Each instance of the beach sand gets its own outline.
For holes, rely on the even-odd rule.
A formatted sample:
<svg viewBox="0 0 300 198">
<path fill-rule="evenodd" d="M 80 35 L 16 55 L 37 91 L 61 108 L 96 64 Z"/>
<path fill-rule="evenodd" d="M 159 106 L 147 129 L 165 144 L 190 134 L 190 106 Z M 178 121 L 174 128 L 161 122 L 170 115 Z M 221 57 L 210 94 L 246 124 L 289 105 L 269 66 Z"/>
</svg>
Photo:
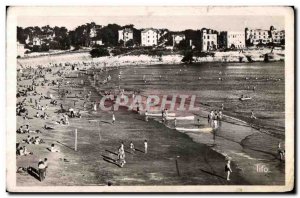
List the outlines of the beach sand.
<svg viewBox="0 0 300 198">
<path fill-rule="evenodd" d="M 124 110 L 115 112 L 116 124 L 111 124 L 112 116 L 111 112 L 100 111 L 84 113 L 81 118 L 69 118 L 70 125 L 53 124 L 60 118 L 56 113 L 61 102 L 65 108 L 72 107 L 74 102 L 73 93 L 83 91 L 82 87 L 71 88 L 70 84 L 60 88 L 71 90 L 71 94 L 62 100 L 58 100 L 58 106 L 49 105 L 49 100 L 42 100 L 41 105 L 48 104 L 49 108 L 46 112 L 51 116 L 46 121 L 39 118 L 34 118 L 36 111 L 32 106 L 27 106 L 31 120 L 25 120 L 18 116 L 17 121 L 17 128 L 22 124 L 30 123 L 32 130 L 40 129 L 43 133 L 38 135 L 47 143 L 36 145 L 26 145 L 29 151 L 33 152 L 33 155 L 23 156 L 17 156 L 17 167 L 26 167 L 30 166 L 36 168 L 39 159 L 48 158 L 48 166 L 46 179 L 41 183 L 35 176 L 27 174 L 17 174 L 17 185 L 23 186 L 50 185 L 60 186 L 81 185 L 106 185 L 110 182 L 114 185 L 208 185 L 248 184 L 239 173 L 234 164 L 232 164 L 233 173 L 230 182 L 226 181 L 224 169 L 226 161 L 224 156 L 214 151 L 205 145 L 194 142 L 189 136 L 168 128 L 157 122 L 153 121 L 145 122 L 143 116 Z M 127 164 L 122 168 L 115 164 L 117 148 L 123 140 L 125 147 Z M 57 86 L 37 86 L 37 92 L 46 95 L 48 91 L 57 99 Z M 48 149 L 53 142 L 60 149 L 61 153 L 51 153 Z M 74 132 L 76 128 L 78 132 L 78 150 L 74 152 Z M 128 153 L 130 140 L 134 143 L 137 149 L 134 154 Z M 85 91 L 91 90 L 93 99 L 100 97 L 90 86 L 86 86 Z M 143 151 L 143 142 L 147 138 L 149 147 L 147 155 Z M 27 138 L 27 134 L 17 134 L 17 143 Z M 55 128 L 54 130 L 46 130 L 41 128 L 46 124 Z M 80 78 L 69 78 L 64 81 L 76 81 L 76 84 L 80 82 Z M 59 78 L 47 73 L 46 78 L 50 80 Z M 31 80 L 22 80 L 18 85 L 28 84 Z M 83 100 L 77 99 L 76 107 L 82 105 Z M 176 158 L 179 169 L 179 176 L 176 168 Z M 17 101 L 21 101 L 24 97 L 20 97 Z M 29 96 L 33 97 L 33 101 L 38 96 Z"/>
</svg>

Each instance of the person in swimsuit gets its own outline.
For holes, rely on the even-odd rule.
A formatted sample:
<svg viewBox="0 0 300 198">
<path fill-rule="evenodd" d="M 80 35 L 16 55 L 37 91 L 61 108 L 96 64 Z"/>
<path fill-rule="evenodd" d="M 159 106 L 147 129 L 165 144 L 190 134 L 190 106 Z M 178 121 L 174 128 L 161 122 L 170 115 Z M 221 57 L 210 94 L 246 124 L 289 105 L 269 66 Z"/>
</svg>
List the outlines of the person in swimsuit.
<svg viewBox="0 0 300 198">
<path fill-rule="evenodd" d="M 225 166 L 225 172 L 227 175 L 227 181 L 230 181 L 230 174 L 232 171 L 231 167 L 230 166 L 230 160 L 228 160 L 226 165 Z"/>
</svg>

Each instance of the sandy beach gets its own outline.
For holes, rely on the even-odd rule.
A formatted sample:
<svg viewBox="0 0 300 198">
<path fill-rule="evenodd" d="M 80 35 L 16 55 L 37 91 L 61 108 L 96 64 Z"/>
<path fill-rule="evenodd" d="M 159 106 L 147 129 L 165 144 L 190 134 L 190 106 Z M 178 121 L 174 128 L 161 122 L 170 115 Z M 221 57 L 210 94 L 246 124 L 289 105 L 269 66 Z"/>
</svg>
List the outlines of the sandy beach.
<svg viewBox="0 0 300 198">
<path fill-rule="evenodd" d="M 112 112 L 99 110 L 93 111 L 92 107 L 93 101 L 98 101 L 102 98 L 90 79 L 90 75 L 95 69 L 108 68 L 115 65 L 103 64 L 98 60 L 94 62 L 88 57 L 80 63 L 77 58 L 73 60 L 79 70 L 71 71 L 71 63 L 63 60 L 71 60 L 67 57 L 59 56 L 55 58 L 39 58 L 25 59 L 19 62 L 19 76 L 24 75 L 18 83 L 18 88 L 22 89 L 26 85 L 31 85 L 31 77 L 25 81 L 24 77 L 34 73 L 35 69 L 27 69 L 23 66 L 31 62 L 40 63 L 35 66 L 44 64 L 41 59 L 45 61 L 45 66 L 51 68 L 51 72 L 44 73 L 48 83 L 40 84 L 44 79 L 40 78 L 36 80 L 39 84 L 36 88 L 37 96 L 27 96 L 26 106 L 30 119 L 24 120 L 22 116 L 17 117 L 17 127 L 28 124 L 33 131 L 38 129 L 43 132 L 39 135 L 46 143 L 35 145 L 23 143 L 34 155 L 17 156 L 17 167 L 32 167 L 36 169 L 39 159 L 48 158 L 47 178 L 41 183 L 35 174 L 17 173 L 18 186 L 34 185 L 141 185 L 185 185 L 211 184 L 236 185 L 281 183 L 283 181 L 273 179 L 284 173 L 279 170 L 284 170 L 284 165 L 276 159 L 276 149 L 271 142 L 270 147 L 275 150 L 270 156 L 266 153 L 249 148 L 245 156 L 245 146 L 255 139 L 246 137 L 250 135 L 254 138 L 257 133 L 252 128 L 240 121 L 229 118 L 225 119 L 222 127 L 225 131 L 234 129 L 238 132 L 245 131 L 234 141 L 241 142 L 236 145 L 231 141 L 226 142 L 226 136 L 222 135 L 222 140 L 215 139 L 233 147 L 225 152 L 219 141 L 215 147 L 212 143 L 214 133 L 204 134 L 198 134 L 179 132 L 171 125 L 164 125 L 159 120 L 151 119 L 145 123 L 145 116 L 129 110 L 125 107 L 115 112 L 116 123 L 112 125 Z M 34 117 L 37 111 L 32 103 L 28 102 L 29 98 L 33 100 L 40 98 L 39 94 L 46 95 L 51 94 L 58 102 L 57 106 L 49 104 L 50 99 L 41 99 L 41 106 L 48 105 L 47 113 L 49 117 L 45 120 Z M 82 111 L 82 118 L 69 118 L 70 125 L 62 125 L 57 123 L 63 115 L 58 113 L 61 103 L 65 109 L 71 108 Z M 272 167 L 282 166 L 271 172 L 273 173 L 258 174 L 255 165 L 258 157 L 268 161 L 267 164 Z M 234 157 L 232 165 L 233 172 L 230 181 L 226 181 L 224 168 L 228 154 L 233 148 L 234 152 Z M 121 169 L 116 162 L 118 146 L 124 141 L 127 164 Z M 201 111 L 193 114 L 200 120 L 200 125 L 209 128 L 206 117 L 210 108 L 200 103 Z M 52 154 L 48 149 L 52 143 L 62 152 Z M 149 143 L 149 151 L 146 155 L 143 150 L 143 142 L 146 138 Z M 74 152 L 75 128 L 78 132 L 78 150 Z M 84 111 L 83 105 L 84 101 L 83 96 L 90 92 L 91 94 Z M 129 142 L 132 141 L 137 149 L 134 154 L 129 152 Z M 29 134 L 17 134 L 17 142 L 22 142 Z M 117 67 L 107 73 L 103 73 L 104 76 L 110 74 L 114 76 L 119 70 L 119 64 Z M 61 98 L 59 93 L 63 90 L 71 91 L 65 97 Z M 61 87 L 51 85 L 51 81 L 61 82 Z M 116 76 L 109 86 L 117 86 Z M 45 124 L 55 129 L 52 130 L 42 129 Z M 107 89 L 107 85 L 99 86 L 102 91 Z M 26 97 L 19 97 L 17 101 L 21 101 Z M 241 156 L 237 166 L 235 161 Z M 190 124 L 181 123 L 182 127 Z M 57 76 L 59 70 L 63 75 Z M 239 163 L 247 158 L 250 160 Z M 262 138 L 261 133 L 258 138 Z M 81 85 L 82 80 L 85 84 Z"/>
</svg>

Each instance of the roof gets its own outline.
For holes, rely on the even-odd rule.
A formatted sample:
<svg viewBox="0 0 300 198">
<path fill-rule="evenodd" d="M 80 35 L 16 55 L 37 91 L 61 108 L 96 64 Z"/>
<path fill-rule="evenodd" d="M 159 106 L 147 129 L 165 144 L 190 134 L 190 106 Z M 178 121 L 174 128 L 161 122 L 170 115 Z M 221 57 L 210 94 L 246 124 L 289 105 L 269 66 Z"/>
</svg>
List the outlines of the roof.
<svg viewBox="0 0 300 198">
<path fill-rule="evenodd" d="M 158 30 L 153 28 L 147 28 L 142 31 L 140 32 L 144 33 L 147 32 L 151 30 L 156 32 L 157 34 L 158 32 Z"/>
<path fill-rule="evenodd" d="M 183 34 L 172 34 L 175 36 L 185 37 L 185 35 Z"/>
<path fill-rule="evenodd" d="M 124 32 L 133 33 L 133 30 L 130 28 L 126 28 L 123 30 Z"/>
</svg>

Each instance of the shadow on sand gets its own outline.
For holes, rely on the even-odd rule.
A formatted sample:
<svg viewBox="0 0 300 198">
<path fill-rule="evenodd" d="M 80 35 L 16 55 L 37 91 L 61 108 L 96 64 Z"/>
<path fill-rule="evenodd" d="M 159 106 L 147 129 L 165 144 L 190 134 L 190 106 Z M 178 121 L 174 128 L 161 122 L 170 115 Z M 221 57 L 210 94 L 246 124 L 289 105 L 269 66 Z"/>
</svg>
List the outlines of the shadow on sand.
<svg viewBox="0 0 300 198">
<path fill-rule="evenodd" d="M 211 172 L 201 169 L 199 169 L 203 172 L 209 174 L 213 176 L 219 177 L 220 178 L 226 180 L 226 178 Z"/>
<path fill-rule="evenodd" d="M 59 144 L 64 146 L 72 150 L 76 150 L 75 149 L 69 146 L 58 141 L 56 142 L 59 143 Z"/>
<path fill-rule="evenodd" d="M 119 167 L 121 166 L 117 163 L 115 162 L 117 161 L 107 156 L 101 155 L 103 158 L 103 160 L 107 162 L 115 165 Z"/>
<path fill-rule="evenodd" d="M 145 153 L 145 152 L 139 149 L 135 148 L 135 150 L 141 152 L 141 153 Z"/>
<path fill-rule="evenodd" d="M 40 181 L 39 173 L 37 169 L 32 167 L 28 167 L 27 171 L 29 175 L 30 175 L 36 179 Z"/>
<path fill-rule="evenodd" d="M 112 154 L 117 155 L 119 154 L 116 153 L 106 149 L 105 151 L 106 151 Z"/>
</svg>

